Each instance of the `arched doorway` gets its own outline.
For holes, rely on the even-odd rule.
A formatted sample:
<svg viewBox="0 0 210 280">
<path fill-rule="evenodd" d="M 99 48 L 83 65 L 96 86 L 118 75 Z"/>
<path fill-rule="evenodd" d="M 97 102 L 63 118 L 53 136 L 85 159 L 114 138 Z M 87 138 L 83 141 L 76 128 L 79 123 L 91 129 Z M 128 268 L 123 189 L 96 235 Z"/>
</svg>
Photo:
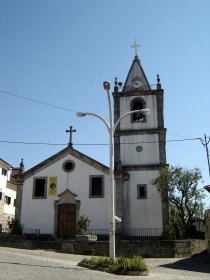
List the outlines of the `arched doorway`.
<svg viewBox="0 0 210 280">
<path fill-rule="evenodd" d="M 76 235 L 79 216 L 80 201 L 75 199 L 76 195 L 71 192 L 67 190 L 65 191 L 59 195 L 60 199 L 59 200 L 55 202 L 55 223 L 54 232 L 56 237 L 59 238 L 71 238 L 75 236 Z"/>
</svg>

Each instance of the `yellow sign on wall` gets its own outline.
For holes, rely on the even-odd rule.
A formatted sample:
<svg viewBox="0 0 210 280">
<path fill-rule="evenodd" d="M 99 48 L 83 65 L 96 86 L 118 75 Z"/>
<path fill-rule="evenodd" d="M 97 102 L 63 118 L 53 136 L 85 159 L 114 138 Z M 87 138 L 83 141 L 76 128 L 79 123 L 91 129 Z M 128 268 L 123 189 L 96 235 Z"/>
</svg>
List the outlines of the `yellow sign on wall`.
<svg viewBox="0 0 210 280">
<path fill-rule="evenodd" d="M 57 195 L 57 177 L 55 176 L 51 177 L 49 177 L 49 181 L 48 194 L 49 196 L 53 196 Z"/>
</svg>

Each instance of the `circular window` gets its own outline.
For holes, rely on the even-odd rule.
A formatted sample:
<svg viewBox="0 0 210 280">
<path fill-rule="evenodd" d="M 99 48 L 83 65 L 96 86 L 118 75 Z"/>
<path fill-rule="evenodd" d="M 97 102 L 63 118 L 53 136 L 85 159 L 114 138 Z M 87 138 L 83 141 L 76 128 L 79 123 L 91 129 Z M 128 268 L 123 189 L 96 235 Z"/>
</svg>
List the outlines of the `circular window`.
<svg viewBox="0 0 210 280">
<path fill-rule="evenodd" d="M 136 149 L 137 152 L 142 152 L 143 148 L 142 146 L 137 146 Z"/>
<path fill-rule="evenodd" d="M 63 170 L 66 172 L 72 172 L 73 171 L 75 167 L 75 163 L 73 161 L 69 160 L 67 162 L 66 160 L 63 164 Z"/>
</svg>

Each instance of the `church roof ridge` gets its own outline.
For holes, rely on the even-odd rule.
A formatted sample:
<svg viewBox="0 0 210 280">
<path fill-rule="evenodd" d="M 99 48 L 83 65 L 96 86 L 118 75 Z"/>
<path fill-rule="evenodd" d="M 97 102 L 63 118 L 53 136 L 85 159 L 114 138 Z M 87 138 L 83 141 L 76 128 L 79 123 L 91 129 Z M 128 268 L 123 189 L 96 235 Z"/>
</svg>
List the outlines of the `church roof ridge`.
<svg viewBox="0 0 210 280">
<path fill-rule="evenodd" d="M 105 173 L 109 174 L 109 167 L 84 154 L 77 150 L 76 150 L 70 146 L 67 146 L 67 147 L 63 149 L 55 154 L 37 164 L 23 173 L 23 177 L 26 178 L 33 176 L 34 174 L 51 165 L 60 159 L 62 159 L 65 155 L 69 154 L 78 159 L 84 162 Z"/>
</svg>

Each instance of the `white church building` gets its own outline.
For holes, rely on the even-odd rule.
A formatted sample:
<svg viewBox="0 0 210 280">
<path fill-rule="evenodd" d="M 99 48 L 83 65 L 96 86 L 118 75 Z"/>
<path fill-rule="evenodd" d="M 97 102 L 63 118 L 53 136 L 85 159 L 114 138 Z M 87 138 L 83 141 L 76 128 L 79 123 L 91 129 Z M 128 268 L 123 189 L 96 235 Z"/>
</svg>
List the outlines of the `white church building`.
<svg viewBox="0 0 210 280">
<path fill-rule="evenodd" d="M 129 115 L 122 120 L 116 130 L 114 137 L 114 146 L 116 215 L 122 218 L 122 222 L 118 224 L 116 228 L 133 235 L 137 231 L 141 236 L 143 231 L 150 235 L 154 235 L 156 228 L 161 235 L 167 229 L 168 221 L 168 204 L 162 198 L 156 187 L 151 183 L 154 178 L 158 176 L 160 171 L 166 164 L 166 156 L 165 145 L 166 131 L 164 127 L 163 100 L 164 91 L 161 87 L 159 76 L 158 75 L 156 88 L 152 89 L 143 70 L 139 57 L 136 54 L 121 91 L 116 77 L 113 94 L 114 106 L 114 122 L 122 115 L 128 111 L 146 108 L 150 110 L 150 115 L 135 114 Z M 16 204 L 16 215 L 24 226 L 31 229 L 39 229 L 41 234 L 50 234 L 59 238 L 69 238 L 74 236 L 78 227 L 78 221 L 81 214 L 91 218 L 90 229 L 99 229 L 104 230 L 109 228 L 109 167 L 104 165 L 74 149 L 71 142 L 67 147 L 20 175 L 17 181 L 18 189 Z"/>
</svg>

